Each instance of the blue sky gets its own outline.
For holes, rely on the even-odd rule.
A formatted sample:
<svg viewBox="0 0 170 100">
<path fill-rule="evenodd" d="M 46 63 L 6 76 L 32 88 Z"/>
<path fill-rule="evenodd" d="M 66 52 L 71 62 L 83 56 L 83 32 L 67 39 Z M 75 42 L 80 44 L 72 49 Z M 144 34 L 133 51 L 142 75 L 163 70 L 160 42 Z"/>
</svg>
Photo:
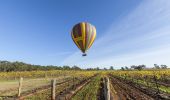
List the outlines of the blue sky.
<svg viewBox="0 0 170 100">
<path fill-rule="evenodd" d="M 27 63 L 45 65 L 77 65 L 83 68 L 94 67 L 98 66 L 101 67 L 117 66 L 116 68 L 123 66 L 129 66 L 135 64 L 145 64 L 148 66 L 153 66 L 153 63 L 170 65 L 169 58 L 170 60 L 170 1 L 166 0 L 130 0 L 126 1 L 122 0 L 78 0 L 16 0 L 5 0 L 0 2 L 0 60 L 18 61 L 22 61 Z M 96 26 L 97 32 L 97 37 L 92 48 L 88 52 L 88 56 L 82 57 L 80 52 L 73 42 L 70 35 L 71 30 L 73 25 L 77 23 L 84 21 L 89 22 Z"/>
</svg>

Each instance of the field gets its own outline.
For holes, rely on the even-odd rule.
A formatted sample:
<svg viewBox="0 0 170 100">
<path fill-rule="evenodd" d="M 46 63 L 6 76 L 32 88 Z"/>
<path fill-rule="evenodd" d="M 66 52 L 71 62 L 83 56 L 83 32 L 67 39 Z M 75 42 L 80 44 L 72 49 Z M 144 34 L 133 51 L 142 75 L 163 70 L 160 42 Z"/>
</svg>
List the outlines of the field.
<svg viewBox="0 0 170 100">
<path fill-rule="evenodd" d="M 170 100 L 170 70 L 166 69 L 167 70 L 145 70 L 139 71 L 135 70 L 129 71 L 111 70 L 103 71 L 87 71 L 81 70 L 77 71 L 71 70 L 62 70 L 40 71 L 36 71 L 14 72 L 0 72 L 0 100 L 13 100 L 17 99 L 24 100 L 51 100 L 52 98 L 56 100 L 128 100 Z M 20 87 L 20 93 L 18 92 Z"/>
</svg>

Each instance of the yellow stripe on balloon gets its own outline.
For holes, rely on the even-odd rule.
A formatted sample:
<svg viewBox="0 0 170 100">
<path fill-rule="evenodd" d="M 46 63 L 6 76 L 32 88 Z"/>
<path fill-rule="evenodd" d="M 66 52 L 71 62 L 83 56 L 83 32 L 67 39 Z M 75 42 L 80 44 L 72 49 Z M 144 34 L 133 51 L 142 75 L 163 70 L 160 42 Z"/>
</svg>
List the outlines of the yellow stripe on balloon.
<svg viewBox="0 0 170 100">
<path fill-rule="evenodd" d="M 81 29 L 82 35 L 83 45 L 83 49 L 85 52 L 85 34 L 86 36 L 85 31 L 85 23 L 83 23 L 85 22 L 81 23 Z"/>
<path fill-rule="evenodd" d="M 92 27 L 92 25 L 89 25 L 89 30 L 88 34 L 88 38 L 87 42 L 88 40 L 87 45 L 87 49 L 89 49 L 90 42 L 91 40 L 92 34 L 91 34 L 93 30 Z"/>
<path fill-rule="evenodd" d="M 96 36 L 96 30 L 93 25 L 93 36 L 91 40 L 88 48 L 90 48 L 94 41 Z"/>
</svg>

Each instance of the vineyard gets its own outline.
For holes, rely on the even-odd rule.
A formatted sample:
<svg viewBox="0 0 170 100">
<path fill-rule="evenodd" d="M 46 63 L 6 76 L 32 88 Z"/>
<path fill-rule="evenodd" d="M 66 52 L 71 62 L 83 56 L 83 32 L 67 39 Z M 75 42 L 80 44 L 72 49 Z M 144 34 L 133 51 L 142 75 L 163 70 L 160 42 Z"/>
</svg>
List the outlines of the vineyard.
<svg viewBox="0 0 170 100">
<path fill-rule="evenodd" d="M 0 72 L 0 100 L 17 100 L 15 99 L 24 100 L 170 100 L 170 70 L 166 69 L 167 70 L 145 70 L 139 71 L 135 70 L 129 71 L 121 71 L 115 70 L 111 71 L 87 71 L 81 70 L 77 71 L 71 70 L 62 70 L 40 71 L 36 71 L 14 72 Z"/>
</svg>

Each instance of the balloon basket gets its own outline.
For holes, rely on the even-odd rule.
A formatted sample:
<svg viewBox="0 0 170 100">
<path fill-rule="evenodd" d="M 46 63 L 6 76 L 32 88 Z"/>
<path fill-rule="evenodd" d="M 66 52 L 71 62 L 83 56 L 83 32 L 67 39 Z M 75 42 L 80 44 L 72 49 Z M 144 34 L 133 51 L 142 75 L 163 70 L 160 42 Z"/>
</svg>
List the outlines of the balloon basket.
<svg viewBox="0 0 170 100">
<path fill-rule="evenodd" d="M 85 53 L 83 54 L 81 55 L 83 56 L 87 56 L 87 54 Z"/>
</svg>

